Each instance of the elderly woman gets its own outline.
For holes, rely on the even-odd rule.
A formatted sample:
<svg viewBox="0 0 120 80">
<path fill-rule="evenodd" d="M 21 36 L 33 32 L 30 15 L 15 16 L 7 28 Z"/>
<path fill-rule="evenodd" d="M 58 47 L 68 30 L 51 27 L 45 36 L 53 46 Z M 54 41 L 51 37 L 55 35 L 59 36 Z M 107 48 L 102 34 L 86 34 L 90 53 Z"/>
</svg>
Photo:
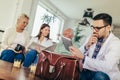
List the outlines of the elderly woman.
<svg viewBox="0 0 120 80">
<path fill-rule="evenodd" d="M 25 29 L 28 23 L 29 19 L 29 18 L 26 14 L 22 14 L 17 20 L 16 27 L 10 27 L 4 31 L 6 32 L 3 34 L 3 35 L 1 47 L 3 51 L 2 51 L 0 59 L 5 61 L 12 62 L 13 64 L 14 60 L 14 59 L 18 59 L 22 61 L 24 60 L 24 55 L 26 47 L 29 42 L 29 35 L 27 31 Z M 20 48 L 21 46 L 21 50 Z"/>
</svg>

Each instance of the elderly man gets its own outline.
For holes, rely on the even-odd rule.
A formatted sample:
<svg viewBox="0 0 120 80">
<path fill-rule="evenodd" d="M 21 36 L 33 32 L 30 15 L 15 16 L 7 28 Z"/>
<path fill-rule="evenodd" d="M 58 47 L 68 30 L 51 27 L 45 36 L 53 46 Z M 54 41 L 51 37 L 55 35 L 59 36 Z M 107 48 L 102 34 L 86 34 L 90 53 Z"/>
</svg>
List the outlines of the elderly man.
<svg viewBox="0 0 120 80">
<path fill-rule="evenodd" d="M 93 18 L 93 25 L 91 26 L 93 29 L 93 34 L 89 37 L 84 45 L 79 49 L 72 46 L 70 47 L 70 51 L 73 55 L 78 57 L 78 58 L 82 59 L 83 69 L 81 75 L 81 79 L 79 80 L 120 80 L 120 72 L 118 66 L 118 65 L 120 58 L 120 42 L 119 38 L 118 38 L 111 32 L 112 18 L 109 14 L 103 13 L 101 13 L 97 15 Z"/>
<path fill-rule="evenodd" d="M 66 28 L 63 32 L 63 36 L 61 36 L 61 40 L 57 45 L 55 49 L 55 52 L 60 54 L 67 55 L 71 55 L 69 50 L 69 46 L 73 45 L 72 44 L 72 40 L 74 33 L 73 35 L 73 30 L 70 28 Z"/>
</svg>

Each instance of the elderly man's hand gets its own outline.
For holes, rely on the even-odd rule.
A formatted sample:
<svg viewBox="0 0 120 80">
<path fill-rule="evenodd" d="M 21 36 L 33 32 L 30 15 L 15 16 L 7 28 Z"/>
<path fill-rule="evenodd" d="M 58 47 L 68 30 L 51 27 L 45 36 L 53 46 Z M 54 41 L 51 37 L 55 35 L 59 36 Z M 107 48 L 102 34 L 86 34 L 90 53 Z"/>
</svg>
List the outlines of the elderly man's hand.
<svg viewBox="0 0 120 80">
<path fill-rule="evenodd" d="M 77 57 L 81 59 L 85 58 L 84 57 L 84 56 L 78 48 L 71 46 L 69 48 L 72 55 Z"/>
</svg>

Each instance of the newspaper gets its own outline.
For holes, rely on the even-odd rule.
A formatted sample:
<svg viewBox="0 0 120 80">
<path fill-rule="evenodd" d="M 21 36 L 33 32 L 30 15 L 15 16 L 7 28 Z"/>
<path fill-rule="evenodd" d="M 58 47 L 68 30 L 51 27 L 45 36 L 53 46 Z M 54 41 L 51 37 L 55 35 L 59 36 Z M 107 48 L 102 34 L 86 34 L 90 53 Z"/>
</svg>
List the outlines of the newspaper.
<svg viewBox="0 0 120 80">
<path fill-rule="evenodd" d="M 45 50 L 46 48 L 46 47 L 39 44 L 35 42 L 33 42 L 27 47 L 30 49 L 35 49 L 36 47 L 40 47 L 42 49 L 40 50 Z"/>
<path fill-rule="evenodd" d="M 62 37 L 62 41 L 67 51 L 68 50 L 69 52 L 69 47 L 72 46 L 72 40 L 68 39 L 69 38 Z"/>
<path fill-rule="evenodd" d="M 37 46 L 41 48 L 41 50 L 43 50 L 54 51 L 54 50 L 56 46 L 56 44 L 51 45 L 53 46 L 46 47 L 35 42 L 32 42 L 29 46 L 28 48 L 31 49 L 35 49 Z"/>
</svg>

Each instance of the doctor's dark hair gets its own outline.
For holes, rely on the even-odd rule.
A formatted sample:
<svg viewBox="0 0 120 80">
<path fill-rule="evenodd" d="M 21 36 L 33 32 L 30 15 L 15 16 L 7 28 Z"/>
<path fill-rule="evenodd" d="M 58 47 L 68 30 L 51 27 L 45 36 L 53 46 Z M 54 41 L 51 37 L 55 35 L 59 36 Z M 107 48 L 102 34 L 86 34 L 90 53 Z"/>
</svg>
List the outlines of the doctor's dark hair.
<svg viewBox="0 0 120 80">
<path fill-rule="evenodd" d="M 38 34 L 36 37 L 38 37 L 38 40 L 40 38 L 42 33 L 41 30 L 45 28 L 45 27 L 49 27 L 49 28 L 51 27 L 47 24 L 45 23 L 43 24 L 42 24 Z M 45 37 L 48 39 L 49 39 L 49 35 L 50 33 Z"/>
<path fill-rule="evenodd" d="M 99 13 L 101 14 L 97 14 L 93 19 L 94 20 L 103 20 L 105 25 L 110 25 L 111 27 L 112 22 L 112 18 L 109 14 L 103 13 Z"/>
</svg>

